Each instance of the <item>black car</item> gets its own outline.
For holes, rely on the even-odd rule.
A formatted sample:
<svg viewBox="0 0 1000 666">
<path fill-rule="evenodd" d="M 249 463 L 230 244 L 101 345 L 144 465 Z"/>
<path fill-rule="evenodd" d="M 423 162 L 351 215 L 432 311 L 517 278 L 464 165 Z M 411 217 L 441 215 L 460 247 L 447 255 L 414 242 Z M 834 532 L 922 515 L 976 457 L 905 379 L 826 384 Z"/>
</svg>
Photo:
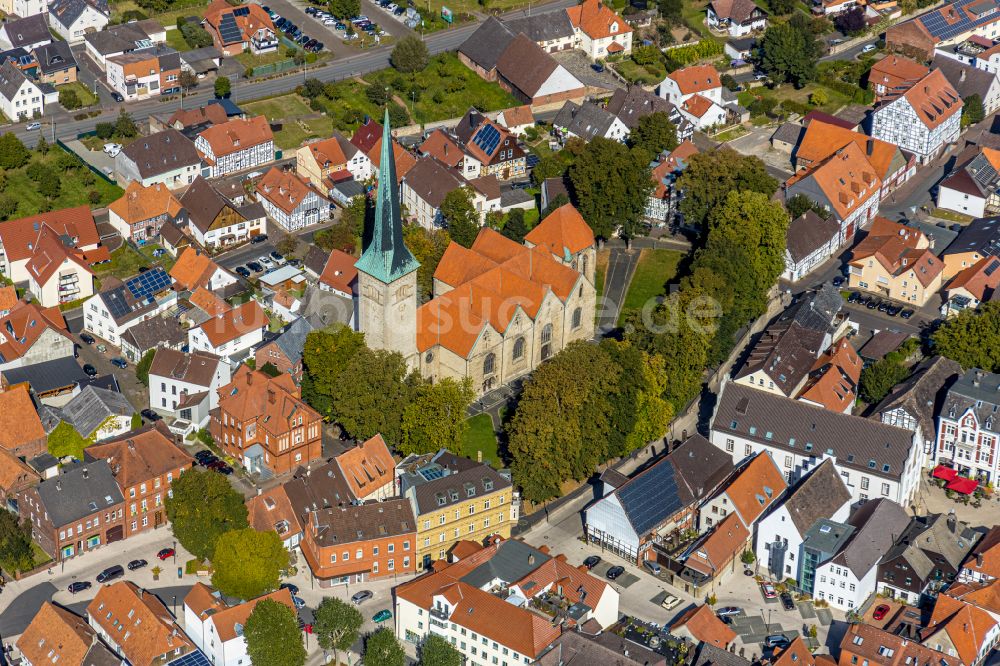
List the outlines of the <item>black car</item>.
<svg viewBox="0 0 1000 666">
<path fill-rule="evenodd" d="M 149 563 L 144 559 L 137 559 L 129 562 L 127 566 L 128 570 L 133 571 L 142 568 L 146 567 Z"/>
<path fill-rule="evenodd" d="M 221 466 L 213 468 L 213 470 L 226 476 L 231 475 L 234 471 L 232 467 L 226 464 L 221 465 Z"/>
<path fill-rule="evenodd" d="M 148 408 L 141 410 L 140 415 L 146 420 L 150 422 L 154 422 L 160 420 L 161 416 L 151 409 Z"/>
<path fill-rule="evenodd" d="M 79 336 L 80 340 L 89 345 L 93 345 L 96 341 L 94 337 L 89 334 L 85 333 L 81 333 Z"/>
<path fill-rule="evenodd" d="M 283 18 L 280 18 L 276 21 L 274 23 L 275 28 L 279 29 L 279 30 L 288 22 L 286 18 L 282 17 Z"/>
<path fill-rule="evenodd" d="M 875 298 L 871 298 L 866 304 L 866 308 L 873 310 L 877 308 L 880 304 L 879 300 Z"/>
<path fill-rule="evenodd" d="M 583 561 L 583 565 L 587 567 L 587 569 L 593 569 L 601 560 L 600 556 L 593 555 L 588 557 Z"/>
<path fill-rule="evenodd" d="M 302 34 L 297 40 L 297 41 L 301 46 L 309 42 L 312 38 L 306 34 Z"/>
<path fill-rule="evenodd" d="M 880 312 L 887 312 L 891 304 L 889 301 L 883 301 L 877 305 L 877 310 Z"/>
<path fill-rule="evenodd" d="M 82 369 L 85 374 L 90 377 L 95 377 L 98 373 L 96 369 L 93 365 L 89 364 L 85 364 Z"/>
<path fill-rule="evenodd" d="M 270 257 L 276 261 L 280 262 L 284 260 L 284 258 L 280 253 L 275 250 L 270 252 Z"/>
<path fill-rule="evenodd" d="M 845 280 L 846 279 L 842 276 L 837 276 L 833 278 L 832 283 L 834 287 L 839 287 L 844 284 Z"/>
<path fill-rule="evenodd" d="M 88 581 L 77 581 L 72 583 L 68 586 L 68 590 L 71 594 L 75 594 L 86 590 L 92 588 L 92 583 Z"/>
<path fill-rule="evenodd" d="M 315 53 L 318 53 L 323 50 L 324 46 L 325 45 L 321 42 L 317 42 L 310 50 Z"/>
<path fill-rule="evenodd" d="M 120 565 L 114 565 L 103 570 L 96 578 L 97 582 L 102 584 L 109 581 L 122 577 L 125 573 L 124 568 Z"/>
<path fill-rule="evenodd" d="M 110 360 L 111 364 L 121 369 L 126 369 L 128 366 L 127 361 L 123 358 L 119 357 L 115 357 Z"/>
<path fill-rule="evenodd" d="M 898 315 L 902 310 L 902 306 L 892 305 L 885 311 L 889 316 L 894 317 Z"/>
<path fill-rule="evenodd" d="M 304 12 L 308 15 L 315 15 L 317 11 L 317 8 L 312 6 L 305 8 Z"/>
<path fill-rule="evenodd" d="M 116 92 L 112 92 L 111 95 L 114 101 L 119 103 L 123 103 L 125 101 L 124 98 L 120 93 Z"/>
<path fill-rule="evenodd" d="M 239 266 L 233 270 L 242 277 L 249 278 L 252 272 L 244 266 Z"/>
<path fill-rule="evenodd" d="M 402 7 L 396 7 L 398 8 L 392 12 L 396 16 L 400 16 L 404 14 L 406 10 Z"/>
<path fill-rule="evenodd" d="M 307 43 L 302 46 L 306 50 L 311 50 L 313 46 L 317 43 L 317 39 L 310 39 Z"/>
<path fill-rule="evenodd" d="M 906 319 L 908 319 L 912 317 L 915 313 L 915 311 L 911 309 L 906 309 L 900 314 L 901 318 Z"/>
<path fill-rule="evenodd" d="M 848 303 L 857 303 L 861 301 L 863 297 L 858 291 L 852 291 L 848 298 Z"/>
<path fill-rule="evenodd" d="M 208 458 L 199 459 L 195 462 L 200 465 L 208 468 L 213 465 L 217 464 L 221 464 L 221 462 L 218 458 L 213 455 L 212 457 Z"/>
<path fill-rule="evenodd" d="M 264 268 L 262 265 L 256 262 L 250 262 L 247 264 L 247 268 L 254 272 L 263 272 Z"/>
<path fill-rule="evenodd" d="M 301 265 L 301 261 L 299 259 L 295 258 L 291 258 L 287 260 L 287 264 L 294 267 L 298 267 Z"/>
<path fill-rule="evenodd" d="M 287 589 L 294 596 L 298 594 L 299 588 L 295 585 L 291 583 L 282 583 L 278 589 Z"/>
<path fill-rule="evenodd" d="M 783 608 L 790 611 L 795 609 L 795 606 L 793 598 L 790 593 L 784 592 L 780 594 L 780 598 Z"/>
<path fill-rule="evenodd" d="M 625 572 L 624 567 L 617 565 L 609 568 L 605 575 L 608 580 L 614 580 L 616 579 Z"/>
<path fill-rule="evenodd" d="M 216 457 L 212 451 L 203 449 L 198 451 L 194 454 L 194 458 L 200 460 L 204 458 L 212 458 Z"/>
<path fill-rule="evenodd" d="M 268 236 L 265 234 L 259 234 L 259 235 L 251 237 L 250 242 L 251 244 L 255 244 L 263 242 L 267 240 Z"/>
</svg>

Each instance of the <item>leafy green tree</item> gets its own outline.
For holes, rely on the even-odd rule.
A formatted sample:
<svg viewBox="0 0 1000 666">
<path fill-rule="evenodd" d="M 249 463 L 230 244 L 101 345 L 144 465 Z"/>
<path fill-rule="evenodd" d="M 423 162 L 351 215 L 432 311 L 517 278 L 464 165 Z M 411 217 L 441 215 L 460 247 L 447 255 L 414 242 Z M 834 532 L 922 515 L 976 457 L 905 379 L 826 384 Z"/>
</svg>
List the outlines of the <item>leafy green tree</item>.
<svg viewBox="0 0 1000 666">
<path fill-rule="evenodd" d="M 332 225 L 316 232 L 313 237 L 313 244 L 327 252 L 337 249 L 348 252 L 353 254 L 357 241 L 360 236 L 355 236 L 353 225 L 342 219 Z"/>
<path fill-rule="evenodd" d="M 966 309 L 957 316 L 946 320 L 933 334 L 931 338 L 934 352 L 955 360 L 965 369 L 977 368 L 990 372 L 1000 372 L 1000 303 L 990 302 L 981 305 L 978 310 Z"/>
<path fill-rule="evenodd" d="M 436 383 L 420 385 L 416 388 L 412 400 L 404 409 L 402 417 L 402 440 L 397 448 L 401 454 L 406 455 L 413 453 L 427 453 L 450 447 L 461 440 L 467 428 L 467 410 L 475 395 L 469 377 L 459 381 L 450 378 L 445 378 Z"/>
<path fill-rule="evenodd" d="M 402 414 L 412 395 L 415 378 L 408 377 L 406 362 L 400 354 L 383 350 L 372 350 L 363 346 L 346 364 L 342 381 L 338 381 L 331 396 L 336 420 L 349 435 L 355 438 L 366 439 L 380 433 L 391 447 L 398 446 L 402 439 Z"/>
<path fill-rule="evenodd" d="M 231 82 L 229 78 L 224 76 L 221 76 L 216 79 L 214 86 L 214 93 L 217 98 L 223 98 L 228 97 L 231 93 Z"/>
<path fill-rule="evenodd" d="M 796 219 L 810 210 L 811 210 L 824 219 L 829 216 L 829 212 L 817 203 L 804 194 L 800 193 L 787 199 L 785 203 L 785 207 L 791 220 Z"/>
<path fill-rule="evenodd" d="M 11 194 L 0 195 L 0 220 L 7 220 L 12 218 L 16 213 L 19 206 L 19 200 Z"/>
<path fill-rule="evenodd" d="M 657 5 L 661 17 L 671 23 L 677 24 L 683 22 L 683 10 L 684 6 L 682 0 L 658 0 Z"/>
<path fill-rule="evenodd" d="M 220 536 L 228 531 L 245 529 L 248 525 L 247 512 L 243 496 L 233 489 L 225 476 L 207 470 L 189 469 L 174 480 L 171 487 L 172 494 L 165 499 L 166 512 L 174 535 L 184 548 L 200 559 L 212 559 Z"/>
<path fill-rule="evenodd" d="M 261 372 L 271 377 L 277 377 L 282 374 L 275 364 L 270 362 L 266 362 L 260 369 L 260 373 Z"/>
<path fill-rule="evenodd" d="M 793 18 L 787 23 L 773 23 L 765 32 L 759 43 L 759 63 L 762 69 L 766 73 L 777 83 L 791 82 L 798 89 L 816 78 L 816 65 L 821 50 L 808 25 L 804 25 Z"/>
<path fill-rule="evenodd" d="M 127 138 L 138 136 L 138 128 L 132 116 L 122 108 L 115 123 L 115 134 L 120 137 Z"/>
<path fill-rule="evenodd" d="M 388 109 L 390 122 L 393 127 L 401 127 L 407 125 L 410 120 L 409 114 L 406 109 L 406 108 L 395 102 L 388 103 Z"/>
<path fill-rule="evenodd" d="M 257 603 L 247 620 L 243 629 L 248 655 L 253 666 L 302 666 L 306 661 L 307 653 L 304 647 L 295 612 L 283 604 L 270 599 L 266 599 Z"/>
<path fill-rule="evenodd" d="M 136 430 L 142 427 L 142 416 L 137 412 L 132 415 L 130 423 L 130 430 Z"/>
<path fill-rule="evenodd" d="M 838 15 L 834 21 L 836 28 L 846 35 L 853 36 L 858 35 L 866 29 L 867 25 L 865 17 L 865 10 L 861 7 L 856 7 Z"/>
<path fill-rule="evenodd" d="M 210 46 L 214 43 L 212 37 L 199 23 L 189 21 L 185 21 L 179 28 L 181 34 L 184 40 L 191 50 Z"/>
<path fill-rule="evenodd" d="M 365 95 L 369 102 L 378 107 L 384 107 L 390 100 L 390 91 L 385 87 L 376 83 L 369 86 L 365 89 Z"/>
<path fill-rule="evenodd" d="M 46 167 L 40 174 L 39 180 L 37 182 L 38 192 L 50 200 L 57 198 L 61 191 L 61 178 L 55 171 L 50 168 Z"/>
<path fill-rule="evenodd" d="M 794 11 L 796 4 L 794 0 L 767 0 L 767 7 L 772 14 L 776 16 L 783 16 L 789 14 Z"/>
<path fill-rule="evenodd" d="M 360 14 L 361 10 L 360 0 L 330 0 L 329 5 L 330 13 L 339 18 L 344 19 L 356 16 Z"/>
<path fill-rule="evenodd" d="M 634 147 L 644 148 L 650 155 L 655 156 L 665 150 L 672 151 L 678 144 L 676 129 L 666 113 L 661 111 L 650 114 L 641 118 L 635 128 L 629 135 L 629 144 Z"/>
<path fill-rule="evenodd" d="M 660 356 L 643 353 L 644 362 L 641 367 L 640 379 L 635 406 L 635 424 L 626 441 L 626 451 L 633 451 L 664 436 L 674 415 L 673 406 L 663 398 L 668 386 L 668 379 L 665 360 Z"/>
<path fill-rule="evenodd" d="M 0 564 L 10 572 L 31 570 L 33 563 L 33 556 L 31 542 L 31 525 L 27 520 L 19 522 L 17 514 L 7 511 L 0 511 Z"/>
<path fill-rule="evenodd" d="M 275 245 L 278 252 L 285 256 L 293 255 L 297 251 L 298 245 L 298 238 L 290 233 L 284 233 Z"/>
<path fill-rule="evenodd" d="M 405 243 L 413 255 L 420 263 L 417 273 L 417 286 L 419 294 L 419 299 L 422 303 L 431 297 L 433 290 L 433 275 L 445 251 L 451 240 L 447 231 L 442 229 L 429 230 L 418 224 L 412 224 L 404 227 L 403 233 Z"/>
<path fill-rule="evenodd" d="M 35 151 L 42 155 L 46 155 L 49 151 L 50 146 L 48 142 L 43 135 L 39 135 L 38 141 L 36 143 L 35 147 Z"/>
<path fill-rule="evenodd" d="M 83 460 L 83 449 L 88 445 L 88 441 L 78 433 L 76 429 L 66 421 L 61 421 L 49 434 L 47 440 L 47 449 L 50 454 L 57 458 L 71 457 L 77 460 Z"/>
<path fill-rule="evenodd" d="M 406 659 L 405 652 L 391 629 L 383 627 L 368 636 L 365 642 L 363 661 L 364 666 L 404 666 Z"/>
<path fill-rule="evenodd" d="M 419 650 L 419 663 L 423 666 L 462 666 L 464 660 L 462 654 L 444 638 L 432 633 L 427 636 Z"/>
<path fill-rule="evenodd" d="M 361 613 L 354 606 L 339 599 L 331 597 L 325 597 L 316 609 L 314 613 L 313 631 L 321 648 L 334 651 L 334 663 L 339 664 L 339 651 L 350 649 L 358 637 L 363 621 Z"/>
<path fill-rule="evenodd" d="M 149 372 L 156 350 L 152 349 L 147 351 L 141 358 L 137 364 L 135 370 L 137 378 L 143 386 L 148 387 L 149 385 Z"/>
<path fill-rule="evenodd" d="M 75 89 L 65 88 L 60 90 L 58 96 L 60 105 L 61 105 L 68 110 L 74 110 L 83 106 Z"/>
<path fill-rule="evenodd" d="M 390 58 L 390 63 L 397 71 L 408 74 L 414 74 L 424 70 L 429 62 L 429 54 L 426 44 L 419 38 L 415 36 L 408 36 L 401 39 L 393 49 Z"/>
<path fill-rule="evenodd" d="M 289 566 L 289 554 L 277 533 L 272 530 L 260 532 L 251 527 L 227 531 L 219 536 L 212 559 L 214 571 L 211 584 L 226 595 L 242 599 L 252 599 L 277 589 L 281 571 Z"/>
<path fill-rule="evenodd" d="M 760 192 L 770 197 L 777 190 L 778 182 L 767 173 L 764 163 L 756 156 L 743 156 L 729 148 L 697 153 L 688 159 L 688 164 L 677 183 L 677 187 L 684 192 L 684 198 L 679 205 L 687 224 L 704 227 L 707 223 L 711 212 L 721 206 L 730 191 L 747 191 Z"/>
<path fill-rule="evenodd" d="M 543 220 L 556 210 L 564 205 L 571 203 L 567 195 L 563 193 L 560 193 L 551 199 L 545 209 L 541 211 L 539 220 Z"/>
<path fill-rule="evenodd" d="M 473 205 L 471 193 L 469 187 L 461 187 L 450 192 L 446 195 L 440 206 L 440 215 L 447 228 L 449 236 L 453 241 L 467 248 L 471 247 L 479 233 L 480 227 L 479 216 Z"/>
<path fill-rule="evenodd" d="M 572 186 L 573 199 L 578 210 L 591 227 L 595 235 L 605 239 L 609 238 L 619 229 L 622 237 L 627 240 L 633 238 L 643 217 L 647 199 L 654 186 L 650 173 L 649 163 L 652 157 L 645 149 L 634 147 L 630 149 L 618 142 L 599 137 L 588 144 L 569 169 L 568 173 Z"/>
<path fill-rule="evenodd" d="M 312 331 L 307 336 L 303 352 L 304 375 L 302 385 L 302 396 L 307 403 L 328 419 L 333 418 L 333 406 L 332 397 L 335 389 L 350 360 L 365 346 L 363 333 L 355 332 L 340 323 L 330 328 Z"/>
<path fill-rule="evenodd" d="M 963 128 L 981 122 L 985 117 L 985 111 L 981 96 L 977 93 L 973 93 L 963 100 L 963 107 L 961 119 L 961 125 Z"/>
<path fill-rule="evenodd" d="M 869 404 L 875 404 L 881 401 L 891 391 L 894 386 L 905 379 L 909 373 L 906 367 L 894 359 L 886 357 L 862 370 L 859 385 L 859 393 L 862 399 Z"/>
<path fill-rule="evenodd" d="M 360 195 L 353 198 L 348 206 L 345 208 L 341 217 L 341 222 L 351 225 L 355 236 L 359 238 L 364 238 L 366 229 L 369 218 L 373 218 L 374 210 L 369 199 L 365 196 Z"/>
<path fill-rule="evenodd" d="M 506 221 L 501 230 L 502 235 L 520 244 L 522 243 L 529 230 L 527 226 L 523 209 L 514 208 L 508 213 Z"/>
<path fill-rule="evenodd" d="M 30 152 L 18 138 L 13 133 L 7 132 L 0 136 L 0 168 L 7 170 L 19 168 L 25 165 L 30 158 Z"/>
</svg>

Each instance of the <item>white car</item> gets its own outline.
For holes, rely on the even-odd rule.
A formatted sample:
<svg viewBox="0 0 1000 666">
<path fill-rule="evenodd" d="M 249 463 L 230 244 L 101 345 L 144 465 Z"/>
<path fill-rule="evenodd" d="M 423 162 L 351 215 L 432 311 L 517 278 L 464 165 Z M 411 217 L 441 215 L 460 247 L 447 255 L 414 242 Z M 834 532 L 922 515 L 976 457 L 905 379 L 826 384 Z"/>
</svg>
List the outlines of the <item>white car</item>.
<svg viewBox="0 0 1000 666">
<path fill-rule="evenodd" d="M 26 128 L 27 131 L 32 131 L 39 130 L 41 127 L 41 123 L 36 121 L 36 122 L 29 123 Z"/>
<path fill-rule="evenodd" d="M 122 148 L 121 144 L 113 143 L 108 143 L 103 146 L 103 151 L 111 157 L 115 157 L 121 152 Z"/>
<path fill-rule="evenodd" d="M 861 51 L 863 53 L 868 53 L 876 50 L 877 46 L 873 44 L 869 44 L 865 46 L 864 46 Z"/>
<path fill-rule="evenodd" d="M 273 259 L 266 255 L 263 255 L 258 258 L 258 262 L 267 268 L 272 268 L 276 265 Z"/>
<path fill-rule="evenodd" d="M 661 603 L 661 607 L 667 610 L 671 610 L 680 604 L 681 600 L 677 597 L 669 593 L 668 592 Z"/>
<path fill-rule="evenodd" d="M 393 13 L 397 8 L 398 10 L 398 4 L 394 3 L 392 3 L 386 8 L 388 12 Z"/>
<path fill-rule="evenodd" d="M 332 18 L 328 18 L 323 20 L 323 24 L 327 26 L 335 26 L 337 22 L 337 20 Z"/>
</svg>

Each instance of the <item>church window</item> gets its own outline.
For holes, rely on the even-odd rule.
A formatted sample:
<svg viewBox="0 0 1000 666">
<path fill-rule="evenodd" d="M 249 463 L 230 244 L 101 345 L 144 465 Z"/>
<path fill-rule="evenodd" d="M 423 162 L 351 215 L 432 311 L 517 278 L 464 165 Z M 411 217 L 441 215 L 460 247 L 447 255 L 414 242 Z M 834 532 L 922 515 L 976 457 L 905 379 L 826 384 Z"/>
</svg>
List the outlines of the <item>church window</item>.
<svg viewBox="0 0 1000 666">
<path fill-rule="evenodd" d="M 434 357 L 433 352 L 428 351 L 425 356 L 425 363 L 429 363 L 428 364 L 432 362 Z"/>
<path fill-rule="evenodd" d="M 547 324 L 542 328 L 541 339 L 541 360 L 547 360 L 551 354 L 551 345 L 550 345 L 552 334 L 552 324 Z"/>
<path fill-rule="evenodd" d="M 483 368 L 483 374 L 488 375 L 493 374 L 495 370 L 495 354 L 491 352 L 485 358 Z"/>
<path fill-rule="evenodd" d="M 572 326 L 575 330 L 581 326 L 582 316 L 582 309 L 578 307 L 574 310 L 572 317 Z"/>
<path fill-rule="evenodd" d="M 582 257 L 582 272 L 585 276 L 587 274 L 588 264 L 588 258 L 585 254 Z"/>
<path fill-rule="evenodd" d="M 515 342 L 513 348 L 513 360 L 516 361 L 521 359 L 524 355 L 525 340 L 524 337 L 519 337 Z"/>
</svg>

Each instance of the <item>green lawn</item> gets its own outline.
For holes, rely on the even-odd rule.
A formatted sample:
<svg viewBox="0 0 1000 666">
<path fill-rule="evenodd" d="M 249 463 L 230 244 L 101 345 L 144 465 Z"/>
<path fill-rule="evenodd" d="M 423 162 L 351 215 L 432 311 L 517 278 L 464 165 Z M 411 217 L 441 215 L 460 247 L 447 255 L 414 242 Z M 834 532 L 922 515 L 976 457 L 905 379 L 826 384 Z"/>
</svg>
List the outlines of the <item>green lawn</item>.
<svg viewBox="0 0 1000 666">
<path fill-rule="evenodd" d="M 151 264 L 157 264 L 169 272 L 176 260 L 168 253 L 164 253 L 157 257 L 153 258 L 153 253 L 157 250 L 162 248 L 159 244 L 153 243 L 147 243 L 140 248 L 140 252 L 147 260 Z"/>
<path fill-rule="evenodd" d="M 676 274 L 678 263 L 683 255 L 680 251 L 662 249 L 643 249 L 640 258 L 630 285 L 625 297 L 619 319 L 619 324 L 623 321 L 627 312 L 641 310 L 646 303 L 665 294 L 667 283 L 673 279 Z"/>
<path fill-rule="evenodd" d="M 124 12 L 131 10 L 137 10 L 165 26 L 176 26 L 178 18 L 186 16 L 198 17 L 203 16 L 205 7 L 209 4 L 208 0 L 181 0 L 170 3 L 173 8 L 162 13 L 152 13 L 148 10 L 142 8 L 133 0 L 124 0 L 112 3 L 112 19 L 121 18 Z"/>
<path fill-rule="evenodd" d="M 91 89 L 81 82 L 75 82 L 56 86 L 57 91 L 61 91 L 65 89 L 71 89 L 75 91 L 83 107 L 87 107 L 97 103 L 98 99 Z"/>
<path fill-rule="evenodd" d="M 272 122 L 282 122 L 282 129 L 275 133 L 275 143 L 281 150 L 290 150 L 300 147 L 306 139 L 330 137 L 331 131 L 331 121 L 328 117 L 306 118 L 315 114 L 301 97 L 293 94 L 242 105 L 252 115 L 262 115 Z"/>
<path fill-rule="evenodd" d="M 295 94 L 289 94 L 278 97 L 242 104 L 242 108 L 250 115 L 263 115 L 270 120 L 274 121 L 284 119 L 301 117 L 313 113 L 306 102 L 299 96 Z"/>
<path fill-rule="evenodd" d="M 37 184 L 28 177 L 25 167 L 6 171 L 7 183 L 2 194 L 12 197 L 19 203 L 16 211 L 11 217 L 16 218 L 35 214 L 44 210 L 55 210 L 82 205 L 87 205 L 93 208 L 104 206 L 124 194 L 121 188 L 94 175 L 82 165 L 66 174 L 56 166 L 56 158 L 63 150 L 53 146 L 45 156 L 33 155 L 31 160 L 44 162 L 62 174 L 60 194 L 49 203 L 39 191 Z M 90 200 L 91 191 L 98 193 L 96 203 Z M 84 179 L 93 176 L 93 181 L 90 185 L 84 184 Z M 83 175 L 86 170 L 89 176 Z"/>
<path fill-rule="evenodd" d="M 180 52 L 186 51 L 190 49 L 181 32 L 179 29 L 168 29 L 166 31 L 166 44 Z"/>
<path fill-rule="evenodd" d="M 31 547 L 33 555 L 33 561 L 31 566 L 26 570 L 30 571 L 48 562 L 52 559 L 41 547 L 38 543 L 33 540 L 31 542 Z M 0 561 L 0 566 L 2 566 L 3 570 L 11 574 L 15 573 L 15 567 L 11 566 L 8 562 Z"/>
<path fill-rule="evenodd" d="M 148 257 L 126 244 L 111 254 L 111 261 L 94 267 L 99 277 L 110 275 L 123 279 L 131 277 L 139 273 L 139 268 L 152 266 L 152 260 Z"/>
<path fill-rule="evenodd" d="M 632 83 L 638 83 L 644 85 L 650 85 L 657 84 L 665 78 L 666 74 L 666 70 L 662 63 L 658 62 L 650 66 L 642 66 L 636 63 L 629 58 L 613 63 L 613 68 L 626 79 Z"/>
<path fill-rule="evenodd" d="M 289 59 L 285 52 L 283 46 L 275 51 L 258 55 L 248 51 L 235 56 L 235 59 L 241 63 L 245 67 L 252 68 L 271 64 Z"/>
<path fill-rule="evenodd" d="M 461 454 L 473 460 L 478 460 L 478 454 L 482 452 L 482 460 L 494 467 L 499 467 L 501 463 L 497 449 L 497 440 L 493 429 L 492 418 L 487 414 L 480 414 L 468 419 L 468 428 L 463 438 Z"/>
<path fill-rule="evenodd" d="M 599 299 L 603 295 L 603 291 L 606 273 L 609 261 L 609 250 L 608 249 L 598 250 L 595 271 L 595 285 L 596 293 Z"/>
</svg>

